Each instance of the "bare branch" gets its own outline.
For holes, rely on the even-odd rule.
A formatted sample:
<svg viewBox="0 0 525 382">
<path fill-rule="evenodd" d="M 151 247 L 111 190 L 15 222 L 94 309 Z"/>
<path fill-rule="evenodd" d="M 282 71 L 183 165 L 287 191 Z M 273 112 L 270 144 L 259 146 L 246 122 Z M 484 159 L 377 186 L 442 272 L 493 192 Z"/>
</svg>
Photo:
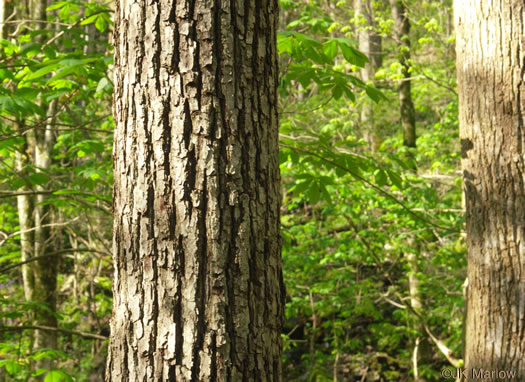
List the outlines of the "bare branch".
<svg viewBox="0 0 525 382">
<path fill-rule="evenodd" d="M 0 326 L 0 332 L 9 331 L 37 330 L 51 331 L 80 336 L 86 338 L 98 340 L 108 340 L 109 338 L 105 336 L 100 335 L 91 333 L 76 331 L 67 329 L 52 327 L 41 325 L 25 325 L 21 326 Z"/>
<path fill-rule="evenodd" d="M 0 269 L 0 274 L 4 273 L 11 269 L 21 266 L 28 263 L 40 260 L 46 258 L 50 258 L 64 254 L 68 253 L 83 252 L 90 252 L 96 254 L 103 255 L 110 258 L 111 254 L 106 252 L 93 249 L 85 248 L 78 248 L 76 249 L 67 249 L 50 253 L 49 254 L 33 257 L 27 260 L 10 265 Z"/>
<path fill-rule="evenodd" d="M 29 229 L 19 231 L 9 234 L 3 233 L 5 232 L 0 232 L 4 237 L 3 238 L 0 242 L 0 246 L 2 246 L 7 240 L 20 234 L 29 232 L 34 231 L 39 228 L 47 227 L 62 226 L 70 224 L 74 222 L 80 218 L 77 217 L 67 222 L 42 225 L 38 227 L 34 227 Z"/>
</svg>

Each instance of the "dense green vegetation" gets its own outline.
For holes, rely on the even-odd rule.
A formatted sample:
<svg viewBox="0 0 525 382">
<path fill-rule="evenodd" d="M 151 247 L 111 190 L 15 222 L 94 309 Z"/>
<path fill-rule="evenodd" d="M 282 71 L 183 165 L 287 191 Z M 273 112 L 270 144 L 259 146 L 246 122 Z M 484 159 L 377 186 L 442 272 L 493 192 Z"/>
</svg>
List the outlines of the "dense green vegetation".
<svg viewBox="0 0 525 382">
<path fill-rule="evenodd" d="M 415 344 L 420 341 L 418 375 L 428 380 L 439 380 L 442 368 L 457 366 L 462 352 L 463 284 L 466 264 L 461 201 L 455 63 L 450 0 L 405 1 L 411 23 L 409 72 L 416 115 L 417 147 L 404 146 L 397 91 L 400 82 L 407 81 L 399 57 L 399 42 L 393 38 L 394 21 L 386 1 L 368 1 L 374 23 L 357 14 L 352 1 L 282 0 L 281 31 L 278 38 L 281 72 L 280 90 L 283 257 L 287 298 L 283 359 L 286 381 L 412 380 L 415 369 L 412 358 Z M 111 304 L 111 258 L 112 128 L 111 105 L 112 85 L 111 8 L 102 2 L 57 1 L 47 8 L 45 23 L 35 23 L 16 14 L 5 27 L 0 52 L 0 244 L 0 380 L 25 381 L 41 373 L 48 381 L 100 381 L 103 377 Z M 57 298 L 56 317 L 59 329 L 57 349 L 34 349 L 34 320 L 47 306 L 24 298 L 23 268 L 42 261 L 23 262 L 17 196 L 24 193 L 49 208 L 46 259 L 58 263 Z M 363 81 L 362 69 L 370 61 L 359 49 L 359 31 L 371 31 L 381 38 L 381 66 L 375 68 L 374 80 Z M 51 166 L 43 168 L 30 161 L 42 130 L 52 132 Z M 417 280 L 421 309 L 411 306 L 410 277 Z M 42 357 L 52 361 L 38 370 Z M 46 195 L 40 201 L 33 198 L 35 194 Z"/>
</svg>

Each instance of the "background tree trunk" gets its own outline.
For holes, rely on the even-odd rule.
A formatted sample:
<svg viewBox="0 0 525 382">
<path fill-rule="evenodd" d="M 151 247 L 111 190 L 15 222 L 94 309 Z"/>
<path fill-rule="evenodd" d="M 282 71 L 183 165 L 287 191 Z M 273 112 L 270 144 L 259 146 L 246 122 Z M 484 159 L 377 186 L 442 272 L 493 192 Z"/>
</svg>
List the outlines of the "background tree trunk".
<svg viewBox="0 0 525 382">
<path fill-rule="evenodd" d="M 403 145 L 408 149 L 416 147 L 416 126 L 415 111 L 411 95 L 410 64 L 410 53 L 411 49 L 410 36 L 410 25 L 407 8 L 402 0 L 391 0 L 392 14 L 394 21 L 394 38 L 399 46 L 398 59 L 402 69 L 403 78 L 400 83 L 398 90 L 400 109 L 400 118 L 403 131 Z M 422 315 L 424 306 L 422 301 L 421 284 L 418 274 L 420 270 L 419 259 L 421 248 L 416 237 L 412 236 L 408 241 L 411 250 L 405 253 L 405 258 L 408 270 L 408 283 L 411 307 Z M 415 338 L 412 356 L 412 367 L 414 375 L 414 381 L 423 381 L 419 374 L 420 365 L 429 362 L 432 354 L 429 341 L 425 334 L 425 329 L 417 317 L 414 322 L 414 328 L 422 335 Z M 417 172 L 416 162 L 411 160 L 413 173 Z M 407 157 L 413 156 L 408 152 Z"/>
<path fill-rule="evenodd" d="M 30 195 L 17 195 L 17 204 L 20 232 L 20 242 L 21 260 L 26 261 L 34 256 L 34 233 L 33 224 L 34 208 L 33 197 Z M 25 128 L 19 123 L 17 123 L 17 131 L 24 141 L 20 151 L 17 151 L 15 157 L 15 167 L 19 176 L 23 178 L 26 184 L 18 190 L 24 192 L 30 191 L 31 185 L 27 177 L 28 175 L 27 168 L 30 162 L 31 155 L 29 151 L 31 145 L 28 143 L 32 134 L 23 134 Z M 24 294 L 26 301 L 32 301 L 34 290 L 34 280 L 32 268 L 32 264 L 28 263 L 21 266 Z"/>
<path fill-rule="evenodd" d="M 114 198 L 114 308 L 107 374 L 107 381 L 277 381 L 281 380 L 281 328 L 284 308 L 279 211 L 281 201 L 278 150 L 277 84 L 278 78 L 276 36 L 278 1 L 210 1 L 176 2 L 161 0 L 151 4 L 122 1 L 117 4 L 115 30 L 115 79 L 114 112 L 116 124 L 114 174 L 115 179 Z"/>
<path fill-rule="evenodd" d="M 46 257 L 32 263 L 34 282 L 33 301 L 45 304 L 48 309 L 37 309 L 34 321 L 39 325 L 43 325 L 53 327 L 57 327 L 56 310 L 56 294 L 58 267 L 60 260 L 60 256 Z M 49 195 L 40 194 L 35 196 L 34 221 L 34 257 L 40 257 L 56 250 L 51 243 L 53 239 L 50 226 L 53 222 L 51 205 L 45 203 Z M 48 172 L 50 168 L 52 151 L 55 141 L 54 133 L 52 129 L 55 121 L 56 107 L 56 99 L 50 103 L 48 110 L 48 121 L 43 123 L 35 130 L 34 153 L 34 162 L 37 172 L 44 173 Z M 55 331 L 35 330 L 35 348 L 57 348 L 57 335 Z M 39 367 L 51 366 L 47 360 L 40 363 Z M 36 191 L 43 191 L 45 187 L 37 184 Z"/>
<path fill-rule="evenodd" d="M 401 120 L 403 131 L 403 142 L 405 146 L 412 147 L 416 147 L 416 132 L 415 111 L 411 95 L 410 64 L 410 53 L 411 49 L 410 38 L 410 24 L 407 9 L 402 0 L 391 0 L 392 12 L 392 16 L 394 20 L 394 38 L 398 44 L 399 48 L 398 58 L 402 68 L 403 79 L 400 82 L 398 91 L 401 113 Z"/>
<path fill-rule="evenodd" d="M 381 42 L 381 36 L 377 33 L 372 2 L 369 0 L 354 0 L 354 4 L 357 32 L 357 36 L 359 44 L 359 50 L 365 54 L 370 60 L 361 71 L 361 77 L 364 82 L 373 84 L 376 71 L 382 65 Z M 369 99 L 365 99 L 361 110 L 360 121 L 364 128 L 364 134 L 366 139 L 373 151 L 377 151 L 382 142 L 380 129 L 374 121 L 374 105 L 373 101 Z"/>
<path fill-rule="evenodd" d="M 27 182 L 19 191 L 42 191 L 47 188 L 42 185 L 32 185 L 28 176 L 33 172 L 47 174 L 51 168 L 52 150 L 55 143 L 54 127 L 57 104 L 55 99 L 48 105 L 40 101 L 42 107 L 47 109 L 47 116 L 41 120 L 30 120 L 32 128 L 26 131 L 24 123 L 19 121 L 17 128 L 21 137 L 24 141 L 23 149 L 16 153 L 15 163 L 17 172 Z M 51 205 L 45 203 L 48 195 L 18 195 L 17 202 L 21 235 L 21 258 L 24 262 L 31 258 L 40 257 L 54 251 L 51 241 L 51 230 L 50 226 L 53 222 Z M 35 307 L 33 316 L 34 324 L 53 327 L 57 327 L 56 310 L 56 291 L 59 256 L 43 258 L 29 263 L 22 266 L 25 300 L 45 305 L 47 308 Z M 48 348 L 57 349 L 57 335 L 55 331 L 34 330 L 34 349 Z M 46 20 L 47 0 L 32 0 L 30 9 L 21 10 L 28 13 L 31 20 Z M 48 368 L 52 365 L 50 359 L 43 359 L 36 362 L 36 368 Z M 45 23 L 34 22 L 32 26 L 35 30 L 41 30 L 47 28 Z M 37 41 L 41 43 L 45 41 L 46 34 L 37 35 Z"/>
<path fill-rule="evenodd" d="M 460 131 L 466 212 L 468 259 L 467 315 L 466 324 L 466 365 L 467 369 L 480 368 L 487 370 L 512 370 L 521 374 L 516 380 L 523 381 L 525 377 L 525 203 L 524 157 L 525 61 L 524 34 L 525 4 L 520 0 L 495 0 L 487 3 L 474 0 L 455 0 L 455 19 L 457 38 L 457 72 L 460 107 Z"/>
</svg>

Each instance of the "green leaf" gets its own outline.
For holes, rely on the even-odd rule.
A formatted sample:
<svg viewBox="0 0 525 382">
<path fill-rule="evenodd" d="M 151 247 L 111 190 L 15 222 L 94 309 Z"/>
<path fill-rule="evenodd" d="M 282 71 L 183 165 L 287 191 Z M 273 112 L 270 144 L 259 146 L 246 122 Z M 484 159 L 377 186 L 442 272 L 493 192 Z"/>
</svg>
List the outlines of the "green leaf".
<svg viewBox="0 0 525 382">
<path fill-rule="evenodd" d="M 98 31 L 103 32 L 105 31 L 107 27 L 107 23 L 103 15 L 100 15 L 100 17 L 98 17 L 95 23 L 95 26 Z"/>
<path fill-rule="evenodd" d="M 381 169 L 378 169 L 375 174 L 375 180 L 376 184 L 380 187 L 384 186 L 387 184 L 388 180 L 386 173 Z"/>
<path fill-rule="evenodd" d="M 109 81 L 106 77 L 102 77 L 97 86 L 96 93 L 100 93 L 103 92 L 106 87 L 107 86 L 111 83 Z"/>
<path fill-rule="evenodd" d="M 54 99 L 59 98 L 64 95 L 70 93 L 70 91 L 55 91 L 46 93 L 44 99 L 47 101 L 45 102 L 49 102 Z"/>
<path fill-rule="evenodd" d="M 32 184 L 35 185 L 43 185 L 49 182 L 50 178 L 46 175 L 42 173 L 34 173 L 28 177 Z"/>
<path fill-rule="evenodd" d="M 365 89 L 365 90 L 367 94 L 373 101 L 377 103 L 381 101 L 382 100 L 388 100 L 386 96 L 381 92 L 377 89 L 371 86 L 367 86 Z"/>
<path fill-rule="evenodd" d="M 311 186 L 306 193 L 308 199 L 311 204 L 314 204 L 318 202 L 320 198 L 320 193 L 319 184 L 316 182 L 311 182 Z"/>
<path fill-rule="evenodd" d="M 32 57 L 40 52 L 41 50 L 42 45 L 38 43 L 32 42 L 25 44 L 21 47 L 19 54 L 24 54 L 28 57 Z"/>
<path fill-rule="evenodd" d="M 15 376 L 13 375 L 17 375 L 21 370 L 21 367 L 16 361 L 12 360 L 8 360 L 6 364 L 5 363 L 5 368 L 8 373 L 9 374 Z"/>
<path fill-rule="evenodd" d="M 46 8 L 47 12 L 48 11 L 59 9 L 65 6 L 65 5 L 69 3 L 66 1 L 60 1 L 56 2 L 52 5 Z"/>
<path fill-rule="evenodd" d="M 73 382 L 73 379 L 68 374 L 61 370 L 51 370 L 46 376 L 44 379 L 44 382 Z"/>
<path fill-rule="evenodd" d="M 14 79 L 14 76 L 12 72 L 6 69 L 0 69 L 0 80 L 9 79 Z"/>
<path fill-rule="evenodd" d="M 47 372 L 49 370 L 44 368 L 40 368 L 36 370 L 30 375 L 33 377 L 37 377 Z"/>
<path fill-rule="evenodd" d="M 324 184 L 320 183 L 320 190 L 324 200 L 329 203 L 332 203 L 332 201 L 330 193 L 327 189 Z"/>
<path fill-rule="evenodd" d="M 87 25 L 92 23 L 101 15 L 97 14 L 95 14 L 88 17 L 81 22 L 80 25 Z"/>
<path fill-rule="evenodd" d="M 74 66 L 83 65 L 84 63 L 84 61 L 80 59 L 72 58 L 68 58 L 59 61 L 59 64 L 65 67 L 70 67 Z"/>
<path fill-rule="evenodd" d="M 338 52 L 338 46 L 337 41 L 333 40 L 330 40 L 323 45 L 323 51 L 326 56 L 332 60 L 335 58 Z"/>
<path fill-rule="evenodd" d="M 51 59 L 55 59 L 56 57 L 56 49 L 52 46 L 46 45 L 44 48 L 44 52 L 47 57 Z"/>
<path fill-rule="evenodd" d="M 70 15 L 70 10 L 71 8 L 68 2 L 64 6 L 62 6 L 59 12 L 59 18 L 63 21 L 67 21 Z"/>
<path fill-rule="evenodd" d="M 349 87 L 344 87 L 343 89 L 346 97 L 353 102 L 355 102 L 356 98 L 355 95 Z"/>
<path fill-rule="evenodd" d="M 291 56 L 295 43 L 294 38 L 291 36 L 284 35 L 283 33 L 278 33 L 277 38 L 277 42 L 279 54 L 287 53 Z"/>
<path fill-rule="evenodd" d="M 19 110 L 26 114 L 38 114 L 44 117 L 46 114 L 44 110 L 38 105 L 36 103 L 32 102 L 25 98 L 22 98 L 16 95 L 12 97 L 13 101 L 21 108 Z"/>
<path fill-rule="evenodd" d="M 49 359 L 53 360 L 62 358 L 63 359 L 71 359 L 72 357 L 61 351 L 53 349 L 47 348 L 41 348 L 36 351 L 34 355 L 31 356 L 31 358 L 36 360 Z"/>
<path fill-rule="evenodd" d="M 20 253 L 10 253 L 6 255 L 0 257 L 0 264 L 4 263 L 5 262 L 13 260 L 16 261 L 20 261 Z"/>
<path fill-rule="evenodd" d="M 339 85 L 335 85 L 332 89 L 332 95 L 335 100 L 338 100 L 342 96 L 344 89 L 344 87 Z"/>
<path fill-rule="evenodd" d="M 59 66 L 56 62 L 55 64 L 50 65 L 42 68 L 33 73 L 32 73 L 25 77 L 25 80 L 31 80 L 39 78 L 44 76 L 56 70 Z"/>
<path fill-rule="evenodd" d="M 63 190 L 59 190 L 54 192 L 53 195 L 69 195 L 78 194 L 78 191 L 74 190 L 71 190 L 65 189 Z"/>
<path fill-rule="evenodd" d="M 401 177 L 396 172 L 387 169 L 386 171 L 391 182 L 394 185 L 400 190 L 402 189 L 402 185 L 403 181 Z"/>
<path fill-rule="evenodd" d="M 298 194 L 302 193 L 307 189 L 309 188 L 312 182 L 312 180 L 311 178 L 303 181 L 304 182 L 296 183 L 295 186 L 290 190 L 293 192 Z"/>
<path fill-rule="evenodd" d="M 282 164 L 287 162 L 289 157 L 289 153 L 288 150 L 280 150 L 279 153 L 279 163 Z"/>
<path fill-rule="evenodd" d="M 344 57 L 346 61 L 350 63 L 359 67 L 364 67 L 367 62 L 368 62 L 368 58 L 361 52 L 349 45 L 343 43 L 339 43 L 339 47 L 340 47 Z"/>
</svg>

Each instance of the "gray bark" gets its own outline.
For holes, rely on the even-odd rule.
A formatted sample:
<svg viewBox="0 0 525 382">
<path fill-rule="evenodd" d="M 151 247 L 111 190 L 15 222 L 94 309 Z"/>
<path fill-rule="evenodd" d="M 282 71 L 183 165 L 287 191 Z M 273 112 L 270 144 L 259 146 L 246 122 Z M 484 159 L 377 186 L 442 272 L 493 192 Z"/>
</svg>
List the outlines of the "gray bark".
<svg viewBox="0 0 525 382">
<path fill-rule="evenodd" d="M 382 64 L 381 46 L 382 42 L 381 36 L 377 32 L 372 3 L 371 0 L 354 0 L 355 17 L 357 22 L 357 35 L 359 43 L 359 50 L 369 57 L 369 61 L 361 71 L 361 77 L 364 82 L 373 84 L 376 71 Z M 372 100 L 366 99 L 362 107 L 360 116 L 361 124 L 364 128 L 364 134 L 366 139 L 373 151 L 377 151 L 382 143 L 382 139 L 379 126 L 374 121 L 374 105 Z"/>
<path fill-rule="evenodd" d="M 114 149 L 114 261 L 114 306 L 106 380 L 114 381 L 281 381 L 281 329 L 284 307 L 284 294 L 280 253 L 279 208 L 281 202 L 278 151 L 277 85 L 278 77 L 276 35 L 278 8 L 276 0 L 238 1 L 182 1 L 132 2 L 117 1 L 115 31 L 115 80 L 114 111 L 116 126 Z"/>
<path fill-rule="evenodd" d="M 521 0 L 495 0 L 487 3 L 474 0 L 455 0 L 455 11 L 457 67 L 460 113 L 460 131 L 466 214 L 468 261 L 467 311 L 465 337 L 465 360 L 467 369 L 504 370 L 513 371 L 520 374 L 512 380 L 525 381 L 525 185 L 524 172 L 525 48 L 523 44 L 525 33 L 525 3 Z M 489 381 L 499 379 L 491 377 L 483 379 Z M 467 380 L 474 380 L 473 375 Z"/>
</svg>

